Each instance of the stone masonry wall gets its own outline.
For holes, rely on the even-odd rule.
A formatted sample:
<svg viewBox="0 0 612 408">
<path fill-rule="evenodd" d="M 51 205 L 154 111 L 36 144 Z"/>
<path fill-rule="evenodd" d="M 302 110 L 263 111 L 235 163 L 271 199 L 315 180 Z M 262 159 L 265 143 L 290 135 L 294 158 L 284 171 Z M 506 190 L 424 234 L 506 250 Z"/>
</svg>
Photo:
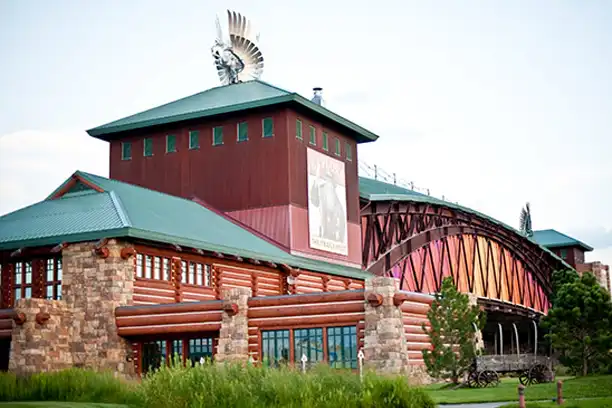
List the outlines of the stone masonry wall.
<svg viewBox="0 0 612 408">
<path fill-rule="evenodd" d="M 19 375 L 34 373 L 40 371 L 52 371 L 72 367 L 73 361 L 70 344 L 73 336 L 73 330 L 71 324 L 72 314 L 65 302 L 41 299 L 19 299 L 14 308 L 16 313 L 26 318 L 22 325 L 13 323 L 13 327 L 9 366 L 9 370 Z M 49 317 L 46 321 L 42 319 L 37 322 L 37 316 L 42 317 Z"/>
<path fill-rule="evenodd" d="M 366 301 L 365 310 L 364 355 L 366 368 L 372 369 L 381 374 L 408 374 L 409 363 L 403 321 L 403 316 L 400 308 L 394 305 L 394 296 L 396 292 L 395 280 L 390 277 L 376 277 L 366 280 L 365 289 L 365 299 L 369 299 L 370 295 L 380 295 L 382 299 L 382 305 L 375 307 Z"/>
<path fill-rule="evenodd" d="M 118 336 L 115 317 L 115 307 L 133 304 L 133 258 L 122 259 L 120 253 L 126 245 L 110 239 L 105 246 L 108 251 L 108 257 L 104 258 L 93 253 L 94 243 L 80 243 L 69 245 L 63 252 L 62 301 L 38 299 L 21 299 L 15 307 L 17 313 L 22 313 L 26 321 L 22 324 L 13 323 L 10 360 L 9 367 L 10 371 L 20 374 L 43 371 L 52 371 L 74 366 L 102 370 L 109 370 L 125 376 L 134 376 L 134 364 L 127 361 L 132 349 L 128 341 Z M 48 312 L 48 320 L 40 324 L 36 322 L 36 315 L 46 316 Z"/>
<path fill-rule="evenodd" d="M 224 311 L 222 315 L 222 322 L 219 337 L 216 361 L 239 362 L 245 362 L 249 359 L 248 348 L 248 299 L 251 295 L 251 289 L 247 288 L 232 288 L 225 291 L 223 295 L 223 299 Z M 237 310 L 232 308 L 237 306 Z"/>
<path fill-rule="evenodd" d="M 115 317 L 115 307 L 133 304 L 133 258 L 122 259 L 120 253 L 126 245 L 110 239 L 105 247 L 109 250 L 109 255 L 106 259 L 96 256 L 93 252 L 94 243 L 80 243 L 71 245 L 63 250 L 63 299 L 72 310 L 74 335 L 72 343 L 74 365 L 95 369 L 110 370 L 127 375 L 135 374 L 133 364 L 127 362 L 127 357 L 131 350 L 129 342 L 118 336 Z"/>
</svg>

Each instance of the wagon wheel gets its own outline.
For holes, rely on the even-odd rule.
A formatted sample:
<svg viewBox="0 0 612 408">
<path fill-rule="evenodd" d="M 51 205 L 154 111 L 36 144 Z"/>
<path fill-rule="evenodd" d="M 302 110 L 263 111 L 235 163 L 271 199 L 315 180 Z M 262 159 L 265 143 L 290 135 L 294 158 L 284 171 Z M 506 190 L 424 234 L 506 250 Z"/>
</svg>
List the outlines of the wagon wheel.
<svg viewBox="0 0 612 408">
<path fill-rule="evenodd" d="M 479 382 L 479 372 L 475 370 L 469 372 L 467 380 L 467 383 L 470 388 L 480 388 L 481 384 Z"/>
<path fill-rule="evenodd" d="M 532 381 L 529 375 L 530 374 L 530 370 L 525 370 L 521 372 L 519 376 L 519 381 L 522 385 L 526 386 L 531 384 L 533 382 Z"/>
<path fill-rule="evenodd" d="M 485 370 L 478 375 L 478 382 L 480 383 L 482 387 L 497 387 L 499 384 L 499 377 L 497 373 L 495 371 L 491 370 Z"/>
<path fill-rule="evenodd" d="M 529 371 L 529 378 L 531 381 L 531 383 L 535 384 L 542 383 L 547 381 L 546 374 L 548 370 L 548 369 L 545 365 L 541 364 L 535 364 Z"/>
</svg>

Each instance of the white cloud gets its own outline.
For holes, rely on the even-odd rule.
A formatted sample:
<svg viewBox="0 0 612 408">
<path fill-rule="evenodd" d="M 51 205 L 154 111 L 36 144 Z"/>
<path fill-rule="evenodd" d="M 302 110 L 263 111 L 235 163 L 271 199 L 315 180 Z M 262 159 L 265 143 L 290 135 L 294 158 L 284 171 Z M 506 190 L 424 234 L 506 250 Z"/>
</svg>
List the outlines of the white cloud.
<svg viewBox="0 0 612 408">
<path fill-rule="evenodd" d="M 4 214 L 42 200 L 48 195 L 76 170 L 81 170 L 108 177 L 108 144 L 88 136 L 85 132 L 69 130 L 65 131 L 49 131 L 25 130 L 5 135 L 0 137 L 0 214 Z"/>
</svg>

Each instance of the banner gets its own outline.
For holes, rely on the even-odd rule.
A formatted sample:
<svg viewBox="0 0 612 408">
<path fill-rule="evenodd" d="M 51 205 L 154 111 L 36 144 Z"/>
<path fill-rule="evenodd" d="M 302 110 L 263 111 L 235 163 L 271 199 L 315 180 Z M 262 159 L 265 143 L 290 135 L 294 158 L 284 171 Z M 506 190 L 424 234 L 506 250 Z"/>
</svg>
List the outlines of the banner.
<svg viewBox="0 0 612 408">
<path fill-rule="evenodd" d="M 344 255 L 348 255 L 346 192 L 345 163 L 332 158 L 324 154 L 308 148 L 307 153 L 308 183 L 308 210 L 310 245 L 311 248 L 322 250 Z"/>
</svg>

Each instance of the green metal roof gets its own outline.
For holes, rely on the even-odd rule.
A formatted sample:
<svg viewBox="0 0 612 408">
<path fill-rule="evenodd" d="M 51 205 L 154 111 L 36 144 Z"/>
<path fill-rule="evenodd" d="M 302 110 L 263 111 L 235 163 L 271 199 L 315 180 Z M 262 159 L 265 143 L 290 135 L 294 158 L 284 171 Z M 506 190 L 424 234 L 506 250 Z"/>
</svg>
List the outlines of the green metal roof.
<svg viewBox="0 0 612 408">
<path fill-rule="evenodd" d="M 117 120 L 94 128 L 87 131 L 89 135 L 105 140 L 111 140 L 114 133 L 194 119 L 198 119 L 208 117 L 251 109 L 281 104 L 290 104 L 306 108 L 312 113 L 326 118 L 347 129 L 352 136 L 360 143 L 375 141 L 379 137 L 369 131 L 296 93 L 287 91 L 259 80 L 254 80 L 241 83 L 212 88 L 194 95 Z"/>
<path fill-rule="evenodd" d="M 99 193 L 80 184 L 58 199 L 50 199 L 68 183 L 69 179 L 44 201 L 0 217 L 0 249 L 14 249 L 30 246 L 53 245 L 62 242 L 90 241 L 105 238 L 131 237 L 158 242 L 168 243 L 231 255 L 289 265 L 293 267 L 362 279 L 372 275 L 359 269 L 292 255 L 196 202 L 83 172 L 74 174 L 104 191 Z"/>
<path fill-rule="evenodd" d="M 573 269 L 569 264 L 552 252 L 544 245 L 540 243 L 533 237 L 528 237 L 524 235 L 519 231 L 511 226 L 482 213 L 467 207 L 426 195 L 398 186 L 376 180 L 368 179 L 370 178 L 359 177 L 360 197 L 370 201 L 408 201 L 433 204 L 444 206 L 472 214 L 485 219 L 492 223 L 500 226 L 519 235 L 523 238 L 539 246 L 546 252 L 563 264 L 567 269 Z"/>
<path fill-rule="evenodd" d="M 592 251 L 593 248 L 582 242 L 569 236 L 557 231 L 553 229 L 548 229 L 546 230 L 538 230 L 533 232 L 533 239 L 541 245 L 548 248 L 571 247 L 579 247 L 587 251 Z"/>
</svg>

